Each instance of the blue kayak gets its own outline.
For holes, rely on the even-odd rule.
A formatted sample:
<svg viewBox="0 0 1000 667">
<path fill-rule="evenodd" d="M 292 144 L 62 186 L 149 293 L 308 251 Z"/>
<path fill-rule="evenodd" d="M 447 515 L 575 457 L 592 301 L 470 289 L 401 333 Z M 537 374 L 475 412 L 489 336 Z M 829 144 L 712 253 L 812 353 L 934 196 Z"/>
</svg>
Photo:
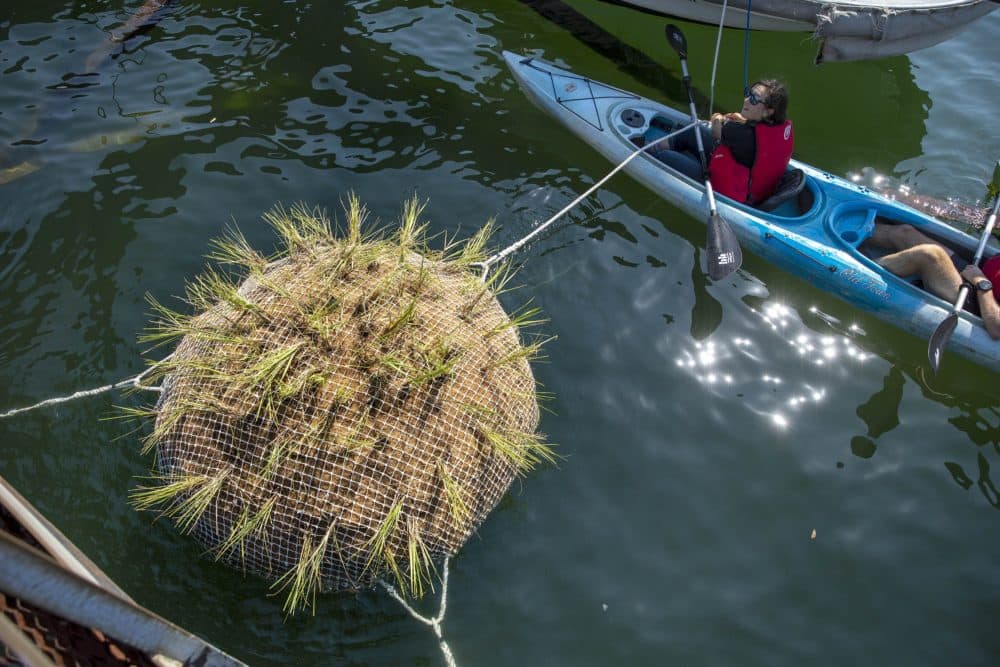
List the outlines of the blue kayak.
<svg viewBox="0 0 1000 667">
<path fill-rule="evenodd" d="M 974 255 L 978 240 L 936 219 L 860 186 L 792 159 L 777 195 L 756 208 L 716 194 L 717 210 L 737 234 L 742 247 L 887 322 L 926 340 L 951 311 L 953 305 L 922 289 L 915 281 L 890 274 L 860 247 L 874 229 L 875 222 L 909 224 L 955 251 L 969 262 Z M 688 114 L 613 86 L 604 84 L 540 60 L 504 51 L 504 58 L 523 91 L 532 101 L 617 165 L 643 146 L 691 122 Z M 633 177 L 660 196 L 695 217 L 707 219 L 708 203 L 704 186 L 644 152 L 624 167 Z M 978 316 L 962 311 L 945 353 L 958 353 L 989 369 L 1000 371 L 1000 341 L 991 339 Z M 984 259 L 999 253 L 996 247 L 986 247 Z"/>
</svg>

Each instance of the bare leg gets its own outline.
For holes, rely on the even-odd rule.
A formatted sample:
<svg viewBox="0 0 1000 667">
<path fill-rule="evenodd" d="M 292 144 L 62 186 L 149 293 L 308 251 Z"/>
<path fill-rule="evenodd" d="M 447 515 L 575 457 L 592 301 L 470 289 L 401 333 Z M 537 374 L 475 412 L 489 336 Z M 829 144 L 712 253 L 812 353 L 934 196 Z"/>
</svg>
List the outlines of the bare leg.
<svg viewBox="0 0 1000 667">
<path fill-rule="evenodd" d="M 923 282 L 925 289 L 946 300 L 952 301 L 956 299 L 962 280 L 947 251 L 938 244 L 931 242 L 907 248 L 885 256 L 878 260 L 879 264 L 895 274 L 901 276 L 918 275 Z"/>
<path fill-rule="evenodd" d="M 910 225 L 876 224 L 868 243 L 882 248 L 897 251 L 879 258 L 878 263 L 893 273 L 903 277 L 915 275 L 921 279 L 926 290 L 946 300 L 954 301 L 957 296 L 962 280 L 951 258 L 949 251 Z"/>
</svg>

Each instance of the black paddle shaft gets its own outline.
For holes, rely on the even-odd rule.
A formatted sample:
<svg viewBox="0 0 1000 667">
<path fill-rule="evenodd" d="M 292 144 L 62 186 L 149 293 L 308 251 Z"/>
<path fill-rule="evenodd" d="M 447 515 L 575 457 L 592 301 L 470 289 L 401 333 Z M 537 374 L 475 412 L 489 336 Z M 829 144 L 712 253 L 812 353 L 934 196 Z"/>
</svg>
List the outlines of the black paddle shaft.
<svg viewBox="0 0 1000 667">
<path fill-rule="evenodd" d="M 692 81 L 687 64 L 687 44 L 685 36 L 674 24 L 668 24 L 665 29 L 667 41 L 679 56 L 682 70 L 682 80 L 688 97 L 692 121 L 697 121 L 698 115 L 692 85 Z M 694 131 L 696 138 L 699 159 L 702 167 L 703 179 L 707 177 L 707 166 L 703 142 L 699 128 L 695 127 Z"/>
<path fill-rule="evenodd" d="M 702 168 L 702 178 L 709 206 L 709 218 L 707 222 L 707 232 L 706 247 L 708 272 L 711 280 L 720 280 L 740 267 L 742 260 L 742 252 L 737 239 L 731 227 L 718 213 L 707 165 L 705 152 L 690 76 L 687 64 L 687 48 L 686 39 L 676 26 L 668 24 L 665 31 L 668 42 L 679 56 L 683 75 L 682 79 L 689 98 L 690 113 L 700 161 Z"/>
<path fill-rule="evenodd" d="M 690 112 L 693 121 L 697 119 L 697 110 L 691 83 L 691 77 L 688 70 L 686 59 L 682 56 L 680 61 L 682 69 L 682 78 L 689 100 Z M 698 155 L 702 169 L 702 178 L 707 181 L 707 173 L 708 169 L 705 154 L 705 150 L 700 129 L 697 125 L 692 130 L 695 135 L 698 151 Z"/>
</svg>

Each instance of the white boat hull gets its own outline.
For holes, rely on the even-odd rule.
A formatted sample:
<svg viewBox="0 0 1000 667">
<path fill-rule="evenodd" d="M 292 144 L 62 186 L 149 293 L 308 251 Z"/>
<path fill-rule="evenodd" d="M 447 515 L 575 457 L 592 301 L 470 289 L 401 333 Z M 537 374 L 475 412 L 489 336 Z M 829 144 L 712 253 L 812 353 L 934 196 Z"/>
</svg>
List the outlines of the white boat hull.
<svg viewBox="0 0 1000 667">
<path fill-rule="evenodd" d="M 815 0 L 733 0 L 725 3 L 721 0 L 613 0 L 615 4 L 621 4 L 660 14 L 718 25 L 725 9 L 724 26 L 744 29 L 747 21 L 747 7 L 750 11 L 750 28 L 758 30 L 792 32 L 811 32 L 820 43 L 816 62 L 848 61 L 898 55 L 934 45 L 952 37 L 971 23 L 1000 6 L 991 0 L 878 0 L 874 2 L 847 0 L 834 3 Z"/>
</svg>

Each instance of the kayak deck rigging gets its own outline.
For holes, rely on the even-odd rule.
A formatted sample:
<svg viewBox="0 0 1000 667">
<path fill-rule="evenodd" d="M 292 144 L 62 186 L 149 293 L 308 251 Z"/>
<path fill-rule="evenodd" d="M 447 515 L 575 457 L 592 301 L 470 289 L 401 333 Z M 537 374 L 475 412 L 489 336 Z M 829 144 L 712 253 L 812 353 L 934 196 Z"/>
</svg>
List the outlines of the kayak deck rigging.
<svg viewBox="0 0 1000 667">
<path fill-rule="evenodd" d="M 549 79 L 552 97 L 566 110 L 584 122 L 603 132 L 605 129 L 598 104 L 598 100 L 636 100 L 641 99 L 635 94 L 574 74 L 566 72 L 555 73 L 550 69 L 537 66 L 531 58 L 524 60 L 524 65 L 533 69 Z"/>
</svg>

